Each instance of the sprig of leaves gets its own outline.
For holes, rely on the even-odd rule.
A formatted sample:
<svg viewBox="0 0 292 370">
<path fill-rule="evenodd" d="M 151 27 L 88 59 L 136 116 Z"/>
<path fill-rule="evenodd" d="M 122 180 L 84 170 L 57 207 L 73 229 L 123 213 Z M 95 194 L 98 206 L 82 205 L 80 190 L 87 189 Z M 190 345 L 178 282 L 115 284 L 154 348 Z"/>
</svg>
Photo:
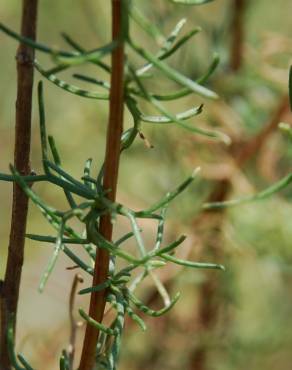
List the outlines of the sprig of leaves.
<svg viewBox="0 0 292 370">
<path fill-rule="evenodd" d="M 47 135 L 43 89 L 43 83 L 39 82 L 38 90 L 39 116 L 43 174 L 23 176 L 11 165 L 11 174 L 0 174 L 0 180 L 16 182 L 39 209 L 55 231 L 55 235 L 27 234 L 30 239 L 53 246 L 52 255 L 42 275 L 39 288 L 43 291 L 61 253 L 65 253 L 72 262 L 86 273 L 93 275 L 92 267 L 98 247 L 106 249 L 110 255 L 111 262 L 109 278 L 100 285 L 82 289 L 79 294 L 89 294 L 94 291 L 106 290 L 107 303 L 116 311 L 116 316 L 109 327 L 95 321 L 80 309 L 79 314 L 91 325 L 95 326 L 101 333 L 98 344 L 97 364 L 107 369 L 116 369 L 126 314 L 132 319 L 145 331 L 147 325 L 136 311 L 155 317 L 162 315 L 169 311 L 179 299 L 179 292 L 171 300 L 167 291 L 153 270 L 171 263 L 192 268 L 203 268 L 225 270 L 223 266 L 218 264 L 183 260 L 175 256 L 176 249 L 184 242 L 186 236 L 182 236 L 167 245 L 163 244 L 166 209 L 181 193 L 191 185 L 198 175 L 198 168 L 186 179 L 154 204 L 143 210 L 135 211 L 125 205 L 108 200 L 102 185 L 103 175 L 103 165 L 97 176 L 91 174 L 91 159 L 87 160 L 80 178 L 75 178 L 64 169 L 54 138 Z M 205 98 L 217 99 L 217 94 L 204 85 L 218 65 L 219 59 L 216 54 L 206 73 L 198 79 L 194 81 L 167 64 L 168 59 L 199 32 L 200 28 L 195 28 L 179 38 L 186 20 L 180 20 L 166 38 L 134 7 L 130 8 L 125 7 L 123 17 L 123 35 L 129 48 L 143 59 L 143 64 L 136 68 L 127 60 L 125 87 L 125 103 L 133 119 L 133 125 L 121 136 L 121 152 L 129 148 L 140 133 L 144 123 L 161 124 L 174 124 L 197 134 L 228 142 L 227 136 L 221 133 L 189 124 L 185 121 L 202 113 L 203 104 L 176 114 L 171 113 L 161 102 L 176 99 L 193 93 Z M 80 64 L 90 63 L 108 73 L 112 70 L 102 59 L 116 48 L 119 40 L 114 40 L 105 45 L 92 50 L 87 50 L 68 35 L 62 35 L 73 51 L 67 51 L 50 47 L 21 36 L 1 23 L 0 30 L 15 39 L 30 46 L 36 50 L 50 55 L 53 65 L 48 69 L 43 68 L 36 59 L 33 65 L 43 77 L 58 87 L 72 94 L 91 99 L 109 100 L 110 82 L 93 77 L 74 73 L 75 78 L 98 86 L 106 91 L 102 92 L 85 90 L 68 83 L 56 75 Z M 134 293 L 136 287 L 144 280 L 146 276 L 150 276 L 164 300 L 164 306 L 158 310 L 154 310 L 143 303 Z M 59 210 L 46 203 L 30 185 L 44 181 L 63 190 L 68 206 L 67 210 Z M 106 240 L 99 232 L 100 217 L 106 214 L 113 220 L 119 215 L 128 220 L 129 230 L 117 241 Z M 154 93 L 145 88 L 143 79 L 150 78 L 157 70 L 166 78 L 181 86 L 180 90 L 167 94 Z M 137 44 L 130 34 L 128 20 L 130 14 L 138 24 L 143 29 L 158 42 L 158 50 L 154 54 Z M 155 241 L 151 247 L 146 245 L 139 224 L 139 217 L 157 221 L 157 231 Z M 13 334 L 10 328 L 8 335 L 11 354 L 15 368 L 20 370 L 32 368 L 21 355 L 16 356 L 14 351 Z M 159 114 L 153 116 L 141 111 L 140 100 L 148 101 Z M 60 370 L 71 370 L 67 352 L 63 351 L 60 361 Z M 129 253 L 125 247 L 129 238 L 133 238 L 137 247 L 135 253 Z M 191 1 L 174 0 L 171 2 L 189 5 L 199 5 L 209 1 Z M 74 218 L 85 232 L 78 232 L 68 224 Z M 86 257 L 80 258 L 74 251 L 75 247 L 85 249 Z M 126 263 L 126 267 L 118 269 L 117 259 L 123 259 Z M 143 271 L 134 278 L 137 269 Z"/>
</svg>

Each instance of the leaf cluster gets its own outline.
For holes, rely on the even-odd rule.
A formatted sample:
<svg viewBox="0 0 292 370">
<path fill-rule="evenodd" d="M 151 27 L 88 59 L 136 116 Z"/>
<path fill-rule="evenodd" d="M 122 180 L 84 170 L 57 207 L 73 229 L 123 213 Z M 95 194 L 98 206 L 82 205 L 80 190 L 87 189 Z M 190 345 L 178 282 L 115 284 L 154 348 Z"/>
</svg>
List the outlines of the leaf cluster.
<svg viewBox="0 0 292 370">
<path fill-rule="evenodd" d="M 137 211 L 117 202 L 110 201 L 106 195 L 110 190 L 103 187 L 103 165 L 98 174 L 94 175 L 91 170 L 92 159 L 87 160 L 80 178 L 76 179 L 65 170 L 53 136 L 47 135 L 43 86 L 42 80 L 38 85 L 39 119 L 43 174 L 23 176 L 14 167 L 10 165 L 11 174 L 0 174 L 0 180 L 16 182 L 40 211 L 55 231 L 55 235 L 27 234 L 27 238 L 53 246 L 51 257 L 40 281 L 39 290 L 43 291 L 60 253 L 65 253 L 74 265 L 90 275 L 93 275 L 93 265 L 98 247 L 107 250 L 110 256 L 110 267 L 108 279 L 99 285 L 83 289 L 78 294 L 89 294 L 94 291 L 106 290 L 107 303 L 116 311 L 116 316 L 110 326 L 106 326 L 92 319 L 83 310 L 79 310 L 81 317 L 99 330 L 100 334 L 97 350 L 97 366 L 107 369 L 116 369 L 126 314 L 133 319 L 145 331 L 146 325 L 137 311 L 154 317 L 162 315 L 171 309 L 180 297 L 178 292 L 172 299 L 154 271 L 169 262 L 191 268 L 224 269 L 223 265 L 183 260 L 176 257 L 175 252 L 185 239 L 184 235 L 164 246 L 164 227 L 167 208 L 195 179 L 200 169 L 197 169 L 186 179 L 154 204 L 145 209 Z M 123 13 L 123 31 L 122 38 L 128 48 L 144 59 L 144 64 L 136 69 L 128 59 L 126 63 L 125 76 L 125 104 L 132 116 L 133 125 L 122 134 L 120 146 L 122 152 L 130 147 L 136 138 L 142 134 L 141 127 L 142 123 L 163 124 L 174 124 L 196 134 L 202 135 L 228 142 L 228 137 L 222 133 L 205 129 L 185 122 L 202 112 L 203 105 L 192 107 L 186 111 L 173 114 L 164 106 L 163 102 L 175 100 L 194 93 L 204 98 L 216 99 L 217 95 L 204 85 L 219 63 L 219 57 L 215 55 L 204 75 L 195 82 L 164 62 L 198 33 L 200 29 L 196 28 L 180 37 L 186 19 L 181 20 L 164 40 L 154 55 L 136 43 L 131 35 L 129 26 L 131 17 L 156 40 L 156 35 L 149 20 L 137 14 L 137 8 L 129 1 L 125 1 Z M 68 35 L 61 35 L 73 50 L 67 51 L 53 48 L 21 36 L 0 23 L 0 30 L 17 40 L 41 52 L 49 54 L 53 63 L 52 67 L 45 69 L 36 59 L 33 64 L 41 76 L 58 87 L 70 93 L 89 99 L 108 100 L 111 87 L 109 82 L 98 78 L 81 74 L 73 74 L 75 78 L 99 87 L 100 91 L 85 90 L 64 81 L 57 77 L 58 73 L 78 65 L 90 63 L 110 75 L 112 67 L 102 60 L 115 49 L 121 40 L 114 40 L 103 46 L 92 50 L 87 50 Z M 68 210 L 59 210 L 46 203 L 35 191 L 35 184 L 44 181 L 62 189 L 67 200 Z M 113 222 L 120 216 L 128 219 L 129 231 L 118 240 L 114 241 L 106 240 L 99 232 L 100 217 L 107 214 Z M 164 306 L 159 310 L 154 310 L 144 304 L 135 294 L 135 289 L 148 276 L 152 279 L 164 301 Z M 152 78 L 155 69 L 161 72 L 164 77 L 177 83 L 182 88 L 169 94 L 157 94 L 146 88 L 144 80 Z M 138 222 L 140 218 L 155 220 L 157 224 L 156 241 L 150 249 L 146 247 Z M 13 325 L 10 326 L 8 334 L 12 360 L 16 369 L 32 369 L 22 355 L 15 355 L 13 339 Z M 151 117 L 142 111 L 140 101 L 148 101 L 159 114 Z M 60 369 L 71 369 L 68 353 L 64 350 L 60 362 Z M 134 238 L 137 249 L 133 255 L 124 248 L 130 238 Z M 80 223 L 84 231 L 80 233 L 69 225 L 72 218 Z M 198 5 L 209 1 L 183 1 L 173 0 L 174 3 Z M 86 252 L 86 257 L 81 259 L 75 251 L 77 245 Z M 126 267 L 120 268 L 119 259 L 126 263 Z"/>
</svg>

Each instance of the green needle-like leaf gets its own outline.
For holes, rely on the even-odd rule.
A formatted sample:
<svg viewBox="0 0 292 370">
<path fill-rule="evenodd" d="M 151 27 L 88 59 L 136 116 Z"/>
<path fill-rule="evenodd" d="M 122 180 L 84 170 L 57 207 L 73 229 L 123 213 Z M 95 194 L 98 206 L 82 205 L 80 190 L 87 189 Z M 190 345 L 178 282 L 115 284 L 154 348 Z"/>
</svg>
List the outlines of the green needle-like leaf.
<svg viewBox="0 0 292 370">
<path fill-rule="evenodd" d="M 200 107 L 195 107 L 190 109 L 186 111 L 175 115 L 177 121 L 178 120 L 186 120 L 201 113 L 203 109 L 203 105 L 198 106 Z M 159 124 L 166 123 L 170 123 L 174 122 L 172 119 L 167 116 L 147 116 L 143 114 L 140 117 L 143 122 L 156 123 L 161 123 Z"/>
<path fill-rule="evenodd" d="M 80 290 L 78 294 L 82 295 L 85 294 L 93 292 L 98 292 L 103 290 L 109 287 L 111 283 L 111 281 L 109 280 L 106 281 L 96 286 L 94 286 Z"/>
<path fill-rule="evenodd" d="M 19 354 L 17 356 L 20 363 L 24 366 L 25 370 L 34 370 L 26 360 L 23 355 Z"/>
<path fill-rule="evenodd" d="M 33 234 L 26 234 L 26 237 L 32 240 L 43 242 L 52 243 L 56 243 L 57 239 L 57 238 L 52 236 L 48 236 Z M 88 240 L 84 239 L 76 238 L 62 238 L 62 243 L 71 244 L 88 244 Z"/>
<path fill-rule="evenodd" d="M 80 74 L 73 74 L 73 77 L 80 80 L 98 85 L 106 89 L 106 90 L 110 90 L 110 84 L 108 82 L 94 78 Z"/>
<path fill-rule="evenodd" d="M 83 54 L 87 52 L 87 51 L 74 40 L 68 35 L 65 33 L 63 33 L 61 34 L 65 41 L 74 49 Z M 105 63 L 100 60 L 96 60 L 96 61 L 93 60 L 89 62 L 96 65 L 97 65 L 105 71 L 109 73 L 111 72 L 111 67 L 109 66 Z"/>
<path fill-rule="evenodd" d="M 89 51 L 82 53 L 77 53 L 69 55 L 52 54 L 53 58 L 57 60 L 57 62 L 62 64 L 63 65 L 70 65 L 70 66 L 83 64 L 89 62 L 96 62 L 100 61 L 103 57 L 109 54 L 117 47 L 118 43 L 116 40 L 115 40 L 105 45 L 104 46 L 91 51 Z"/>
<path fill-rule="evenodd" d="M 84 310 L 80 309 L 79 308 L 79 313 L 83 319 L 87 321 L 88 323 L 96 328 L 101 331 L 108 335 L 112 335 L 113 336 L 117 334 L 113 329 L 109 328 L 102 324 L 98 322 L 86 314 Z"/>
<path fill-rule="evenodd" d="M 190 95 L 193 91 L 188 88 L 184 88 L 176 92 L 168 94 L 161 95 L 152 93 L 151 94 L 152 97 L 158 100 L 165 101 L 174 100 Z M 196 80 L 195 81 L 199 84 L 204 84 L 209 78 L 213 73 L 219 64 L 220 60 L 219 56 L 216 52 L 213 57 L 213 59 L 209 67 L 203 76 L 202 76 Z"/>
<path fill-rule="evenodd" d="M 202 5 L 213 1 L 215 0 L 169 0 L 172 2 L 176 4 L 187 5 Z"/>
<path fill-rule="evenodd" d="M 65 221 L 62 221 L 58 236 L 56 240 L 56 241 L 53 254 L 49 262 L 45 271 L 42 276 L 39 286 L 39 291 L 43 293 L 44 288 L 49 277 L 52 272 L 57 260 L 59 254 L 61 250 L 63 245 L 62 240 L 64 232 Z"/>
<path fill-rule="evenodd" d="M 195 93 L 204 97 L 213 99 L 217 99 L 218 95 L 212 91 L 186 77 L 177 71 L 160 60 L 151 53 L 135 44 L 132 40 L 129 40 L 130 45 L 137 53 L 150 62 L 170 79 L 188 88 Z"/>
<path fill-rule="evenodd" d="M 60 357 L 59 366 L 60 370 L 70 370 L 70 368 L 68 364 L 68 362 L 64 354 Z"/>
<path fill-rule="evenodd" d="M 130 15 L 135 22 L 143 29 L 156 41 L 158 45 L 162 45 L 165 40 L 165 36 L 162 33 L 160 29 L 152 22 L 148 20 L 140 10 L 139 8 L 134 5 L 132 5 L 130 9 Z"/>
<path fill-rule="evenodd" d="M 223 141 L 226 145 L 230 144 L 230 138 L 225 134 L 221 132 L 213 131 L 188 125 L 184 123 L 181 119 L 178 119 L 175 115 L 171 113 L 157 100 L 147 91 L 140 79 L 135 73 L 132 67 L 128 66 L 133 78 L 137 84 L 141 91 L 142 96 L 151 103 L 160 112 L 166 116 L 169 120 L 191 132 L 202 135 L 206 136 Z M 142 114 L 138 109 L 137 105 L 133 104 L 133 106 L 138 113 L 136 114 L 141 116 Z M 136 113 L 133 110 L 132 114 L 135 116 Z"/>
<path fill-rule="evenodd" d="M 96 92 L 92 92 L 85 90 L 79 88 L 66 82 L 61 80 L 54 75 L 53 74 L 49 74 L 43 69 L 39 63 L 35 60 L 34 64 L 36 68 L 41 74 L 43 76 L 51 82 L 60 88 L 66 91 L 79 96 L 86 98 L 104 100 L 108 100 L 109 98 L 109 94 L 104 94 Z"/>
<path fill-rule="evenodd" d="M 61 164 L 61 159 L 57 149 L 55 141 L 53 137 L 54 136 L 49 135 L 48 138 L 49 145 L 51 150 L 54 161 L 57 166 L 60 166 Z"/>
<path fill-rule="evenodd" d="M 225 267 L 223 265 L 210 263 L 196 262 L 194 262 L 186 260 L 179 259 L 171 255 L 167 254 L 161 254 L 160 257 L 166 260 L 182 266 L 193 268 L 213 269 L 217 269 L 225 271 Z"/>
<path fill-rule="evenodd" d="M 130 293 L 129 294 L 129 298 L 132 303 L 140 310 L 150 316 L 155 317 L 161 316 L 169 311 L 175 304 L 178 300 L 180 296 L 180 293 L 177 293 L 173 299 L 171 301 L 169 305 L 159 310 L 154 310 L 143 304 L 137 297 Z"/>
<path fill-rule="evenodd" d="M 137 212 L 135 212 L 135 216 L 139 216 L 142 214 L 147 215 L 145 214 L 154 212 L 159 209 L 162 208 L 168 204 L 175 198 L 185 190 L 194 180 L 197 176 L 200 170 L 200 168 L 196 168 L 193 172 L 191 176 L 190 176 L 177 187 L 172 191 L 167 193 L 162 199 L 149 208 L 145 210 Z"/>
<path fill-rule="evenodd" d="M 134 312 L 130 306 L 126 306 L 126 311 L 130 318 L 138 324 L 143 331 L 146 331 L 147 328 L 145 322 L 136 314 Z"/>
<path fill-rule="evenodd" d="M 192 30 L 175 43 L 175 41 L 179 33 L 186 22 L 186 19 L 181 19 L 177 24 L 174 29 L 171 33 L 167 38 L 158 52 L 157 52 L 156 56 L 158 59 L 163 60 L 169 57 L 173 54 L 191 38 L 199 32 L 201 31 L 201 28 L 197 27 Z M 153 63 L 148 63 L 136 71 L 138 76 L 141 76 L 151 69 L 153 67 Z"/>
<path fill-rule="evenodd" d="M 254 195 L 252 195 L 244 197 L 238 199 L 230 200 L 222 202 L 218 202 L 206 203 L 203 205 L 203 209 L 209 210 L 210 209 L 218 209 L 230 207 L 248 203 L 250 202 L 263 200 L 282 190 L 289 185 L 292 181 L 292 174 L 290 174 L 285 177 L 279 181 L 272 185 L 266 189 Z"/>
<path fill-rule="evenodd" d="M 0 30 L 13 38 L 37 50 L 57 56 L 70 57 L 80 55 L 80 54 L 81 53 L 64 51 L 56 48 L 52 48 L 44 44 L 38 43 L 29 38 L 22 36 L 5 26 L 4 24 L 0 23 Z"/>
</svg>

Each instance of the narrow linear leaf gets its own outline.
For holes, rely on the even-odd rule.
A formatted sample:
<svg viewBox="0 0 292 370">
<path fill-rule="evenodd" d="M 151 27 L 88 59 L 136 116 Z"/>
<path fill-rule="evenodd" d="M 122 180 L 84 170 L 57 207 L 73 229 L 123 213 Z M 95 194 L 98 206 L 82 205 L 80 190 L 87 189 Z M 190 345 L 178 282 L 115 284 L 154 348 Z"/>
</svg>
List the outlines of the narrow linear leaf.
<svg viewBox="0 0 292 370">
<path fill-rule="evenodd" d="M 79 308 L 79 313 L 83 319 L 87 321 L 87 322 L 98 330 L 103 332 L 108 335 L 112 335 L 112 336 L 116 335 L 116 333 L 113 329 L 109 328 L 98 322 L 86 314 L 84 310 L 80 309 Z"/>
<path fill-rule="evenodd" d="M 155 244 L 153 251 L 157 251 L 159 250 L 163 239 L 164 233 L 165 219 L 167 208 L 167 206 L 166 206 L 162 208 L 161 213 L 161 220 L 159 220 L 157 228 L 157 232 Z"/>
<path fill-rule="evenodd" d="M 68 366 L 66 357 L 63 354 L 60 358 L 59 365 L 60 370 L 70 370 L 69 366 Z"/>
<path fill-rule="evenodd" d="M 59 49 L 50 47 L 44 44 L 43 44 L 36 42 L 29 38 L 23 36 L 15 32 L 7 27 L 2 23 L 0 23 L 0 30 L 13 38 L 37 50 L 53 55 L 67 57 L 77 56 L 81 53 L 64 51 Z"/>
<path fill-rule="evenodd" d="M 32 183 L 37 182 L 48 181 L 48 176 L 46 175 L 29 175 L 27 176 L 22 176 L 22 180 L 27 183 Z M 11 175 L 0 173 L 0 180 L 3 181 L 12 182 L 16 181 L 14 176 L 12 175 Z"/>
<path fill-rule="evenodd" d="M 187 5 L 200 5 L 208 3 L 213 1 L 215 0 L 169 0 L 172 2 L 176 4 Z"/>
<path fill-rule="evenodd" d="M 97 48 L 91 51 L 86 51 L 82 53 L 76 53 L 69 55 L 52 54 L 53 58 L 57 60 L 57 62 L 62 64 L 63 65 L 70 65 L 70 66 L 83 64 L 89 62 L 97 62 L 105 56 L 109 54 L 117 47 L 118 43 L 116 40 L 113 41 L 99 48 Z"/>
<path fill-rule="evenodd" d="M 133 78 L 137 84 L 141 91 L 142 96 L 152 104 L 159 112 L 163 114 L 167 117 L 173 122 L 179 126 L 191 132 L 202 135 L 219 140 L 223 141 L 225 144 L 229 145 L 231 140 L 227 135 L 221 132 L 210 130 L 205 129 L 188 125 L 181 120 L 177 119 L 177 117 L 171 113 L 157 100 L 147 91 L 140 79 L 133 70 L 131 66 L 129 66 L 129 69 L 132 74 Z M 136 109 L 139 113 L 139 110 L 136 105 Z"/>
<path fill-rule="evenodd" d="M 169 305 L 159 310 L 154 310 L 143 304 L 137 297 L 130 293 L 129 294 L 129 298 L 132 303 L 140 310 L 146 314 L 153 317 L 157 317 L 161 316 L 169 311 L 176 303 L 180 297 L 180 293 L 177 293 L 173 299 L 171 301 Z"/>
<path fill-rule="evenodd" d="M 42 293 L 47 282 L 49 277 L 52 272 L 55 265 L 58 257 L 63 245 L 62 242 L 63 235 L 64 233 L 65 222 L 64 220 L 61 224 L 57 239 L 55 245 L 53 254 L 50 259 L 46 269 L 45 270 L 41 278 L 41 280 L 39 286 L 39 291 Z"/>
<path fill-rule="evenodd" d="M 48 138 L 49 145 L 51 150 L 54 161 L 57 166 L 60 166 L 61 164 L 61 159 L 57 149 L 55 141 L 53 137 L 54 136 L 49 135 Z"/>
<path fill-rule="evenodd" d="M 167 38 L 158 52 L 157 51 L 156 57 L 161 60 L 163 60 L 169 57 L 173 54 L 184 44 L 191 38 L 199 32 L 201 31 L 201 28 L 197 27 L 192 30 L 175 43 L 175 41 L 179 33 L 185 24 L 187 19 L 181 19 L 177 24 L 174 29 Z M 151 69 L 153 67 L 153 63 L 148 63 L 136 71 L 137 75 L 141 76 Z"/>
<path fill-rule="evenodd" d="M 34 192 L 22 178 L 15 168 L 11 165 L 10 164 L 10 169 L 12 173 L 13 177 L 18 184 L 32 201 L 43 210 L 49 213 L 49 214 L 53 214 L 57 215 L 58 211 L 55 209 L 51 207 L 46 205 L 41 199 L 41 198 L 37 196 Z"/>
<path fill-rule="evenodd" d="M 110 90 L 110 83 L 109 83 L 106 81 L 94 78 L 80 74 L 73 74 L 73 77 L 80 80 L 98 85 L 106 89 L 106 90 Z"/>
<path fill-rule="evenodd" d="M 200 168 L 196 168 L 191 175 L 172 191 L 167 193 L 160 201 L 156 203 L 146 210 L 135 212 L 135 216 L 139 216 L 142 214 L 147 215 L 145 214 L 151 213 L 163 207 L 168 204 L 181 193 L 192 183 L 197 176 L 200 170 Z"/>
<path fill-rule="evenodd" d="M 179 98 L 181 98 L 191 94 L 192 90 L 188 88 L 183 88 L 176 92 L 168 94 L 161 95 L 153 93 L 150 95 L 154 98 L 158 100 L 164 101 L 175 100 Z M 220 60 L 219 56 L 216 52 L 213 57 L 213 59 L 209 67 L 203 76 L 194 81 L 200 84 L 204 84 L 209 78 L 213 73 L 219 64 Z"/>
<path fill-rule="evenodd" d="M 45 114 L 44 101 L 43 82 L 39 80 L 38 87 L 38 98 L 39 118 L 40 137 L 41 143 L 42 161 L 44 173 L 48 175 L 49 171 L 47 166 L 45 162 L 46 158 L 47 160 L 48 158 L 47 139 L 46 126 Z"/>
<path fill-rule="evenodd" d="M 88 293 L 97 292 L 104 290 L 110 286 L 111 282 L 112 281 L 108 280 L 98 285 L 89 287 L 90 288 L 85 288 L 79 291 L 78 294 L 83 295 Z"/>
<path fill-rule="evenodd" d="M 175 53 L 178 50 L 194 36 L 200 32 L 201 30 L 201 28 L 200 27 L 196 27 L 190 31 L 185 35 L 178 40 L 173 46 L 174 47 L 168 48 L 170 49 L 166 51 L 160 56 L 159 57 L 160 60 L 163 60 L 169 57 Z"/>
<path fill-rule="evenodd" d="M 156 256 L 160 256 L 161 254 L 168 253 L 172 251 L 178 247 L 178 246 L 184 242 L 187 237 L 184 235 L 183 234 L 180 238 L 167 246 L 160 249 L 156 252 Z"/>
<path fill-rule="evenodd" d="M 36 68 L 40 73 L 43 76 L 51 82 L 60 88 L 70 93 L 86 98 L 104 100 L 108 100 L 109 98 L 109 94 L 104 94 L 96 92 L 92 92 L 85 90 L 81 89 L 62 80 L 61 80 L 54 75 L 50 74 L 50 75 L 43 69 L 39 63 L 38 63 L 35 59 L 34 64 Z"/>
<path fill-rule="evenodd" d="M 188 88 L 195 93 L 204 97 L 213 99 L 217 99 L 218 95 L 212 91 L 197 83 L 188 78 L 169 66 L 149 52 L 135 44 L 134 44 L 132 40 L 129 40 L 130 46 L 140 55 L 150 62 L 157 68 L 163 72 L 168 78 Z"/>
<path fill-rule="evenodd" d="M 23 355 L 19 354 L 17 356 L 20 363 L 24 366 L 25 370 L 34 370 L 26 360 Z"/>
<path fill-rule="evenodd" d="M 248 203 L 250 202 L 263 200 L 282 190 L 289 185 L 292 181 L 292 174 L 290 174 L 285 177 L 279 181 L 262 191 L 254 195 L 252 195 L 232 200 L 230 200 L 223 202 L 219 202 L 205 203 L 202 208 L 207 210 L 212 209 L 218 209 L 230 207 Z"/>
<path fill-rule="evenodd" d="M 61 34 L 65 41 L 74 49 L 81 53 L 86 53 L 87 51 L 80 45 L 67 34 L 65 33 L 63 33 Z M 89 62 L 93 64 L 94 64 L 101 68 L 105 71 L 109 73 L 111 72 L 111 67 L 109 66 L 105 63 L 100 60 L 96 60 L 96 61 L 93 60 Z"/>
<path fill-rule="evenodd" d="M 56 165 L 48 160 L 44 160 L 44 162 L 47 166 L 48 167 L 55 171 L 55 172 L 62 177 L 59 179 L 61 184 L 71 185 L 67 182 L 70 182 L 77 189 L 79 189 L 82 193 L 88 195 L 83 197 L 94 199 L 96 194 L 95 191 L 94 191 L 90 189 L 81 182 L 70 175 L 66 172 L 59 166 Z M 49 180 L 49 181 L 53 182 L 57 178 L 54 176 L 50 175 Z M 68 186 L 68 190 L 71 191 L 69 187 Z M 66 189 L 66 186 L 63 187 Z"/>
<path fill-rule="evenodd" d="M 52 236 L 48 236 L 33 234 L 26 234 L 25 236 L 29 239 L 31 240 L 43 242 L 52 243 L 56 243 L 56 239 L 58 238 Z M 84 239 L 76 238 L 62 238 L 62 243 L 71 244 L 88 244 L 88 240 Z"/>
<path fill-rule="evenodd" d="M 176 114 L 175 116 L 177 120 L 186 120 L 201 113 L 203 109 L 203 104 L 198 107 L 195 107 L 181 113 Z M 149 116 L 142 114 L 140 117 L 143 122 L 156 123 L 173 123 L 174 121 L 170 118 L 166 116 Z"/>
<path fill-rule="evenodd" d="M 126 234 L 119 239 L 114 243 L 116 245 L 114 246 L 118 246 L 120 245 L 130 238 L 133 237 L 134 233 L 132 232 L 130 232 Z"/>
<path fill-rule="evenodd" d="M 225 267 L 223 265 L 210 263 L 196 262 L 189 261 L 187 260 L 179 259 L 175 257 L 168 254 L 161 254 L 160 257 L 166 260 L 182 266 L 193 268 L 215 269 L 217 269 L 225 271 Z"/>
<path fill-rule="evenodd" d="M 142 331 L 146 331 L 147 328 L 145 322 L 136 314 L 134 312 L 131 308 L 130 306 L 126 306 L 126 311 L 130 318 L 138 324 L 142 330 Z"/>
<path fill-rule="evenodd" d="M 165 36 L 162 33 L 159 28 L 155 26 L 155 24 L 147 19 L 144 15 L 139 9 L 139 8 L 133 5 L 130 9 L 130 15 L 134 21 L 152 37 L 159 45 L 163 44 L 165 40 Z"/>
</svg>

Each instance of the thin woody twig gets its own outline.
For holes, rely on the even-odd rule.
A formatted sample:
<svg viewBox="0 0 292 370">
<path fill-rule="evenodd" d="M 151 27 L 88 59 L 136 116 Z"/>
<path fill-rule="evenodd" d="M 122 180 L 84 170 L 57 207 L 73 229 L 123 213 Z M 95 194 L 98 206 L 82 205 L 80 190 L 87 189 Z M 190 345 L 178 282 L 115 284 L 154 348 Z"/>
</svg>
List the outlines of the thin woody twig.
<svg viewBox="0 0 292 370">
<path fill-rule="evenodd" d="M 120 40 L 119 46 L 112 52 L 112 68 L 110 98 L 110 109 L 104 169 L 104 189 L 111 189 L 107 196 L 111 201 L 115 201 L 117 184 L 120 152 L 120 144 L 123 125 L 124 93 L 124 43 Z M 91 325 L 87 324 L 79 370 L 92 370 L 95 361 L 96 347 L 99 331 Z M 109 254 L 106 250 L 97 248 L 93 282 L 93 287 L 102 283 L 107 279 L 109 264 Z M 92 292 L 90 301 L 89 316 L 98 322 L 102 322 L 106 301 L 105 290 L 97 292 Z M 112 0 L 112 36 L 113 40 L 120 38 L 122 31 L 122 0 Z M 112 235 L 112 225 L 110 215 L 106 214 L 100 218 L 99 233 L 106 239 L 111 241 Z"/>
<path fill-rule="evenodd" d="M 26 225 L 28 206 L 28 199 L 20 187 L 15 182 L 13 185 L 13 199 L 10 235 L 8 250 L 8 256 L 4 281 L 2 286 L 1 299 L 0 358 L 1 370 L 6 370 L 11 368 L 11 364 L 9 356 L 8 345 L 6 338 L 9 318 L 13 315 L 15 317 L 14 324 L 14 334 L 16 325 L 16 318 L 22 269 L 24 254 L 24 246 Z M 24 44 L 20 44 L 16 54 L 17 66 L 17 89 L 16 112 L 15 139 L 14 165 L 20 174 L 27 175 L 30 173 L 30 163 L 29 159 L 30 153 L 31 129 L 32 96 L 33 82 L 33 66 L 34 50 L 30 47 Z M 23 0 L 22 7 L 21 35 L 36 40 L 36 31 L 38 0 Z"/>
<path fill-rule="evenodd" d="M 245 9 L 247 4 L 247 0 L 233 0 L 233 11 L 232 22 L 230 31 L 231 35 L 231 39 L 230 62 L 230 67 L 232 71 L 236 71 L 240 69 L 242 64 L 244 37 L 244 17 Z"/>
<path fill-rule="evenodd" d="M 74 308 L 75 300 L 78 284 L 83 282 L 83 278 L 80 274 L 76 274 L 73 281 L 70 294 L 69 303 L 69 308 L 70 330 L 70 340 L 68 352 L 69 362 L 69 366 L 71 370 L 73 369 L 74 360 L 75 352 L 75 348 L 76 336 L 77 330 L 79 326 L 79 322 L 76 321 L 74 317 Z"/>
<path fill-rule="evenodd" d="M 245 162 L 255 155 L 258 150 L 262 147 L 266 140 L 277 128 L 279 123 L 284 115 L 289 112 L 289 97 L 285 94 L 280 100 L 270 120 L 259 133 L 252 139 L 244 145 L 243 145 L 241 150 L 240 150 L 235 154 L 235 158 L 236 162 L 240 167 L 245 164 Z"/>
</svg>

